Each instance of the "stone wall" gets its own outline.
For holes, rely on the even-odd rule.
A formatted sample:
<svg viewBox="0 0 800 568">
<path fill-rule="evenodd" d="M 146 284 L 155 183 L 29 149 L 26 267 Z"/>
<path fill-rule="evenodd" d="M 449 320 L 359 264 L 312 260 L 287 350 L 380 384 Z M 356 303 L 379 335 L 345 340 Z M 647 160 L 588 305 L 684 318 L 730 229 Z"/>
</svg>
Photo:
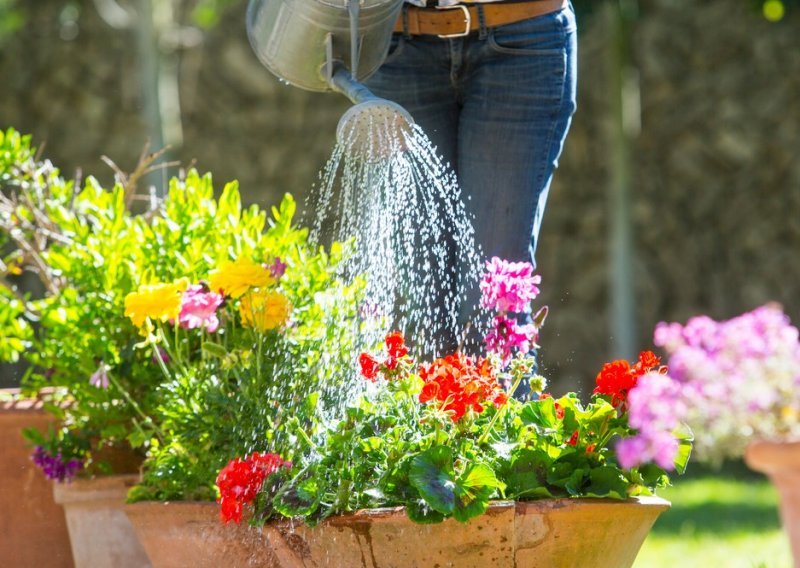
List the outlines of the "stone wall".
<svg viewBox="0 0 800 568">
<path fill-rule="evenodd" d="M 800 166 L 800 42 L 795 33 L 800 20 L 796 13 L 777 25 L 766 22 L 743 1 L 640 0 L 640 13 L 633 32 L 632 52 L 640 74 L 642 128 L 632 147 L 637 335 L 642 348 L 650 346 L 652 327 L 661 319 L 682 320 L 701 312 L 723 319 L 768 301 L 780 301 L 796 323 L 800 322 Z M 200 47 L 185 53 L 180 66 L 185 144 L 176 154 L 179 160 L 213 172 L 218 184 L 236 177 L 249 201 L 272 205 L 285 190 L 303 199 L 332 148 L 336 123 L 348 103 L 338 95 L 308 93 L 279 83 L 255 59 L 246 41 L 243 4 L 230 10 Z M 132 168 L 146 138 L 142 122 L 132 39 L 127 33 L 112 30 L 97 18 L 91 0 L 79 1 L 78 35 L 59 22 L 63 1 L 43 0 L 26 8 L 30 24 L 0 51 L 0 127 L 12 125 L 46 143 L 45 153 L 69 175 L 78 168 L 110 183 L 112 173 L 98 158 L 105 153 L 124 169 Z M 608 154 L 605 136 L 609 106 L 605 96 L 608 28 L 598 11 L 581 22 L 579 109 L 553 186 L 538 252 L 539 269 L 544 279 L 542 302 L 551 306 L 551 316 L 541 338 L 543 367 L 557 382 L 555 389 L 587 385 L 610 352 Z"/>
</svg>

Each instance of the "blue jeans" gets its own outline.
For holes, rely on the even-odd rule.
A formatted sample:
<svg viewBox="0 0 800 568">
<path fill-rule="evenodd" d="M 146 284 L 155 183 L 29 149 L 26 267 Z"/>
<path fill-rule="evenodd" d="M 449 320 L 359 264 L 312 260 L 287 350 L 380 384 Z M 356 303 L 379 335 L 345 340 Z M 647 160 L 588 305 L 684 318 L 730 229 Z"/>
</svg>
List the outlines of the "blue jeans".
<svg viewBox="0 0 800 568">
<path fill-rule="evenodd" d="M 549 188 L 576 105 L 577 42 L 575 14 L 571 7 L 527 20 L 474 32 L 465 37 L 444 39 L 433 36 L 407 36 L 394 34 L 386 62 L 365 84 L 377 95 L 394 101 L 406 108 L 436 146 L 440 155 L 456 172 L 468 213 L 473 217 L 476 239 L 486 257 L 498 256 L 508 260 L 533 262 Z M 469 320 L 470 314 L 462 314 L 461 320 Z"/>
</svg>

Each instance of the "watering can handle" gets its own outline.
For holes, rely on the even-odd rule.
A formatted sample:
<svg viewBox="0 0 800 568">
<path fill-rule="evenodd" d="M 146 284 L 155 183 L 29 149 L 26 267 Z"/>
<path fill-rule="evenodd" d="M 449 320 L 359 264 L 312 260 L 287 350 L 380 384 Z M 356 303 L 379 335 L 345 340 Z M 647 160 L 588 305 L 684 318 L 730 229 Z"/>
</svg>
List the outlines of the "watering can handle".
<svg viewBox="0 0 800 568">
<path fill-rule="evenodd" d="M 350 28 L 351 60 L 350 70 L 353 77 L 358 78 L 359 51 L 359 38 L 358 29 L 360 6 L 360 0 L 348 0 L 348 9 Z"/>
</svg>

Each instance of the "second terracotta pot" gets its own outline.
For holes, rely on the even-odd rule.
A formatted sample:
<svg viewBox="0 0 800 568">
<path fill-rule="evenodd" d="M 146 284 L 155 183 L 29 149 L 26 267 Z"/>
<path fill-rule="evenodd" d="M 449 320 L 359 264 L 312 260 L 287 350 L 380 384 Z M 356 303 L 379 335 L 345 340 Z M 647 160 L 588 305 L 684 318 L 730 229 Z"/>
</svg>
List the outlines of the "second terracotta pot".
<svg viewBox="0 0 800 568">
<path fill-rule="evenodd" d="M 67 483 L 55 483 L 53 494 L 56 502 L 64 507 L 74 560 L 76 568 L 98 568 L 102 567 L 125 568 L 146 568 L 152 566 L 123 509 L 128 489 L 140 480 L 138 475 L 112 475 L 87 479 L 76 479 Z"/>
</svg>

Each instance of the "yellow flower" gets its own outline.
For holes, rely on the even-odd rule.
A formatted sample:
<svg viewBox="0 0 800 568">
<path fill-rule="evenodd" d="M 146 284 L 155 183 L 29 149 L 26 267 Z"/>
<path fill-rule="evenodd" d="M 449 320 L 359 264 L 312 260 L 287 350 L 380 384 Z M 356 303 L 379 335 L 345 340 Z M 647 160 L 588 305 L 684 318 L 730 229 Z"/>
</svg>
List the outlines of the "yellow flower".
<svg viewBox="0 0 800 568">
<path fill-rule="evenodd" d="M 287 298 L 283 294 L 276 292 L 251 292 L 241 297 L 239 309 L 242 320 L 242 325 L 264 331 L 275 329 L 281 326 L 287 321 L 291 307 Z"/>
<path fill-rule="evenodd" d="M 182 279 L 169 284 L 141 285 L 137 292 L 132 292 L 127 295 L 124 302 L 125 306 L 125 316 L 129 317 L 138 328 L 143 329 L 148 318 L 153 320 L 166 321 L 170 319 L 177 319 L 180 312 L 182 295 L 188 285 L 187 279 Z"/>
<path fill-rule="evenodd" d="M 274 280 L 268 269 L 248 258 L 240 258 L 235 261 L 222 263 L 219 268 L 211 272 L 209 276 L 209 286 L 212 291 L 220 292 L 237 299 L 251 288 L 260 288 L 273 284 Z"/>
</svg>

